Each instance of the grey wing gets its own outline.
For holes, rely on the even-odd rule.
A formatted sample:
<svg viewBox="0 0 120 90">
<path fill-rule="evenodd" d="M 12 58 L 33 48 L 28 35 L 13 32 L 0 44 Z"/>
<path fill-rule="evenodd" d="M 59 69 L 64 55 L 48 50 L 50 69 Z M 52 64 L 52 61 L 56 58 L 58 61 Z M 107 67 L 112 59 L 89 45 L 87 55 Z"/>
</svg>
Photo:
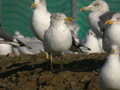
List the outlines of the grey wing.
<svg viewBox="0 0 120 90">
<path fill-rule="evenodd" d="M 0 38 L 3 38 L 5 40 L 12 41 L 13 37 L 6 32 L 2 29 L 2 28 L 0 24 Z"/>
<path fill-rule="evenodd" d="M 108 20 L 112 18 L 112 17 L 116 12 L 109 11 L 99 17 L 100 21 L 98 23 L 99 26 L 101 31 L 104 32 L 105 28 L 106 30 L 107 25 L 105 25 L 106 20 Z"/>
<path fill-rule="evenodd" d="M 77 32 L 81 29 L 80 28 L 78 24 L 74 24 L 74 31 Z"/>
<path fill-rule="evenodd" d="M 85 48 L 87 50 L 91 50 L 91 49 L 83 45 L 80 41 L 79 36 L 77 32 L 72 32 L 71 30 L 72 36 L 72 40 L 73 40 L 72 44 L 72 48 L 74 49 L 71 50 L 75 50 L 76 47 L 77 49 L 78 50 L 83 53 L 82 48 Z M 73 46 L 74 46 L 75 47 L 73 47 Z"/>
<path fill-rule="evenodd" d="M 28 50 L 29 51 L 35 54 L 37 54 L 41 52 L 44 52 L 44 47 L 42 43 L 43 42 L 35 41 L 37 40 L 28 39 L 20 38 L 18 40 L 23 42 L 21 43 L 23 43 L 27 46 L 31 48 L 27 48 Z"/>
<path fill-rule="evenodd" d="M 71 31 L 72 35 L 73 45 L 74 45 L 79 48 L 80 40 L 77 32 L 75 32 Z"/>
</svg>

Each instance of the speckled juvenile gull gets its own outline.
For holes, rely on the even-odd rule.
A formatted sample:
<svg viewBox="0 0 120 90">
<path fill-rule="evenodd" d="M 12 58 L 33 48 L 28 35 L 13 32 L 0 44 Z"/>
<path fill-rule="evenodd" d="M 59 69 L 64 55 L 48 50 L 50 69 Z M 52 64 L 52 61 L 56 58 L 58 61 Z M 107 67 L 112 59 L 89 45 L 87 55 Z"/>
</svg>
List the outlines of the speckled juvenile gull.
<svg viewBox="0 0 120 90">
<path fill-rule="evenodd" d="M 101 89 L 102 90 L 120 90 L 120 57 L 119 53 L 120 55 L 119 51 L 119 47 L 115 45 L 112 45 L 114 46 L 110 46 L 112 47 L 110 53 L 109 51 L 109 56 L 108 54 L 107 59 L 104 64 L 100 70 L 100 72 L 98 82 Z"/>
</svg>

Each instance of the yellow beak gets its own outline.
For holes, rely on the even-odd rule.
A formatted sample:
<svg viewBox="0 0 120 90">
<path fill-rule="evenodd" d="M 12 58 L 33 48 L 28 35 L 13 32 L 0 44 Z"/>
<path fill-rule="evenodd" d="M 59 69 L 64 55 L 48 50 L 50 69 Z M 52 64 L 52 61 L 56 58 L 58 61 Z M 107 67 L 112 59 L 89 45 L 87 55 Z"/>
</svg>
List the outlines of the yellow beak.
<svg viewBox="0 0 120 90">
<path fill-rule="evenodd" d="M 111 52 L 112 53 L 116 52 L 115 51 L 112 47 Z"/>
<path fill-rule="evenodd" d="M 113 24 L 114 21 L 110 20 L 107 20 L 105 23 L 106 25 Z"/>
<path fill-rule="evenodd" d="M 63 20 L 67 21 L 72 21 L 74 20 L 70 17 L 68 17 Z"/>
<path fill-rule="evenodd" d="M 35 6 L 38 4 L 33 3 L 31 6 L 31 8 L 37 7 Z"/>
<path fill-rule="evenodd" d="M 91 9 L 88 7 L 84 7 L 79 10 L 81 11 L 86 11 Z"/>
</svg>

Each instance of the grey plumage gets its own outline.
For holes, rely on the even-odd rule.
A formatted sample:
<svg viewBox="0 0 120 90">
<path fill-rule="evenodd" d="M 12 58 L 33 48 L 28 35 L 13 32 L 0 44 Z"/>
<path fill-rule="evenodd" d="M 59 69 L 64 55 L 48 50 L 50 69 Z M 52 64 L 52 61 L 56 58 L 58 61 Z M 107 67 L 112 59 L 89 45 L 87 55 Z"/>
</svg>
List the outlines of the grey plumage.
<svg viewBox="0 0 120 90">
<path fill-rule="evenodd" d="M 0 38 L 3 38 L 5 40 L 1 42 L 2 44 L 2 42 L 5 43 L 5 42 L 12 45 L 17 46 L 27 46 L 29 48 L 31 48 L 26 45 L 21 41 L 15 38 L 14 38 L 2 29 L 2 25 L 0 23 Z"/>
<path fill-rule="evenodd" d="M 0 23 L 0 38 L 4 38 L 5 40 L 12 41 L 13 37 L 6 32 L 2 29 L 2 25 Z"/>
<path fill-rule="evenodd" d="M 107 19 L 111 19 L 111 17 L 116 13 L 111 11 L 110 12 L 108 4 L 103 0 L 96 0 L 94 1 L 86 7 L 81 8 L 80 10 L 82 11 L 86 11 L 87 10 L 91 11 L 88 16 L 88 23 L 90 27 L 97 36 L 98 38 L 102 38 L 104 33 L 104 29 L 105 30 L 107 26 L 106 27 L 105 22 Z"/>
<path fill-rule="evenodd" d="M 37 54 L 41 52 L 44 52 L 44 47 L 43 47 L 43 43 L 37 40 L 29 39 L 29 38 L 18 38 L 18 40 L 22 41 L 25 45 L 27 45 L 28 47 L 30 47 L 30 48 L 27 48 L 27 47 L 18 47 L 18 49 L 20 51 L 20 53 L 23 53 L 23 54 Z M 31 49 L 30 49 L 31 48 Z"/>
<path fill-rule="evenodd" d="M 98 23 L 99 26 L 101 31 L 104 32 L 105 28 L 106 30 L 107 25 L 105 25 L 105 21 L 111 19 L 114 14 L 116 14 L 116 12 L 110 11 L 109 11 L 105 13 L 99 17 L 100 21 Z"/>
<path fill-rule="evenodd" d="M 78 32 L 80 28 L 78 25 L 78 24 L 75 23 L 75 25 L 72 21 L 68 21 L 64 23 L 68 26 L 68 27 L 70 30 L 72 34 L 72 46 L 70 50 L 74 51 L 78 51 L 78 49 L 81 53 L 82 52 L 81 47 L 83 47 L 87 49 L 88 50 L 89 50 L 91 49 L 85 46 L 80 42 L 80 38 L 79 37 Z"/>
</svg>

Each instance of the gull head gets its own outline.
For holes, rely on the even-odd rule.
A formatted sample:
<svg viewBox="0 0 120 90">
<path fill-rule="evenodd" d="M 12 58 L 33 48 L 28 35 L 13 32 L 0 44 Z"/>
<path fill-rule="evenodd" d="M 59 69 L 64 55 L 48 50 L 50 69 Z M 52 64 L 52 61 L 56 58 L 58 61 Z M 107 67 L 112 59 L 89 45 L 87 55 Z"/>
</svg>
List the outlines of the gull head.
<svg viewBox="0 0 120 90">
<path fill-rule="evenodd" d="M 80 9 L 80 11 L 87 11 L 88 10 L 92 12 L 104 12 L 109 10 L 109 8 L 106 2 L 102 0 L 96 0 L 94 1 L 89 5 Z"/>
<path fill-rule="evenodd" d="M 72 21 L 72 18 L 66 16 L 65 14 L 61 13 L 55 13 L 51 15 L 51 19 L 53 20 L 62 21 L 60 20 L 68 21 Z"/>
<path fill-rule="evenodd" d="M 112 19 L 106 21 L 105 24 L 109 24 L 107 25 L 112 24 L 120 24 L 120 13 L 117 13 L 113 15 L 112 18 Z"/>
<path fill-rule="evenodd" d="M 19 31 L 15 31 L 14 34 L 15 35 L 21 35 Z"/>
<path fill-rule="evenodd" d="M 46 7 L 46 0 L 34 0 L 34 3 L 32 3 L 31 8 L 38 8 L 43 6 L 44 4 Z"/>
<path fill-rule="evenodd" d="M 90 29 L 89 31 L 88 29 L 87 36 L 92 36 L 96 37 L 96 34 Z"/>
<path fill-rule="evenodd" d="M 117 45 L 112 45 L 111 48 L 110 53 L 113 54 L 119 54 L 119 46 Z"/>
</svg>

